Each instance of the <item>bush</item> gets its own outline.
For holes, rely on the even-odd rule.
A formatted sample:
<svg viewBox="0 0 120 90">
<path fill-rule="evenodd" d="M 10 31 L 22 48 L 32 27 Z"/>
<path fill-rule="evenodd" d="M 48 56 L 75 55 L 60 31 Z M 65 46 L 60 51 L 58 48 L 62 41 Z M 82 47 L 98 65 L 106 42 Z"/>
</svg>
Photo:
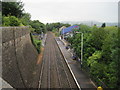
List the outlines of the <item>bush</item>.
<svg viewBox="0 0 120 90">
<path fill-rule="evenodd" d="M 118 55 L 118 43 L 117 45 L 118 39 L 118 31 L 117 27 L 111 26 L 107 26 L 103 28 L 99 28 L 95 26 L 94 27 L 90 27 L 83 25 L 81 25 L 80 31 L 84 33 L 83 41 L 84 45 L 83 52 L 83 58 L 82 65 L 84 70 L 88 71 L 89 74 L 91 78 L 95 81 L 98 86 L 113 88 L 117 88 L 119 87 L 118 83 L 120 82 L 119 76 L 117 75 L 120 75 L 118 69 L 119 64 Z M 78 54 L 78 55 L 80 59 L 81 47 L 81 41 L 80 34 L 74 34 L 74 36 L 68 39 L 69 42 L 74 50 L 75 53 Z"/>
<path fill-rule="evenodd" d="M 20 26 L 21 24 L 21 23 L 18 18 L 17 18 L 14 16 L 6 16 L 8 17 L 3 17 L 3 26 Z"/>
<path fill-rule="evenodd" d="M 33 39 L 35 46 L 38 52 L 39 53 L 40 53 L 41 41 L 36 39 Z"/>
<path fill-rule="evenodd" d="M 30 32 L 30 34 L 31 40 L 36 49 L 37 49 L 38 53 L 40 53 L 40 52 L 41 48 L 40 50 L 41 46 L 41 41 L 34 38 Z"/>
<path fill-rule="evenodd" d="M 3 17 L 3 23 L 2 21 L 3 26 L 9 26 L 10 22 L 9 17 Z"/>
</svg>

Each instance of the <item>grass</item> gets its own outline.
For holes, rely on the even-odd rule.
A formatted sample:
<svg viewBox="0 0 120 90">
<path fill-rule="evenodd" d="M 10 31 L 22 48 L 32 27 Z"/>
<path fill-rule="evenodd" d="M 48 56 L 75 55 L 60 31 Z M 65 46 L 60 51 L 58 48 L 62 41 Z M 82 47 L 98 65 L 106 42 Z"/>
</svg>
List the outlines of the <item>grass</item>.
<svg viewBox="0 0 120 90">
<path fill-rule="evenodd" d="M 39 54 L 41 51 L 41 40 L 37 39 L 36 36 L 35 36 L 31 34 L 30 33 L 31 39 L 31 40 L 33 44 L 38 52 Z"/>
</svg>

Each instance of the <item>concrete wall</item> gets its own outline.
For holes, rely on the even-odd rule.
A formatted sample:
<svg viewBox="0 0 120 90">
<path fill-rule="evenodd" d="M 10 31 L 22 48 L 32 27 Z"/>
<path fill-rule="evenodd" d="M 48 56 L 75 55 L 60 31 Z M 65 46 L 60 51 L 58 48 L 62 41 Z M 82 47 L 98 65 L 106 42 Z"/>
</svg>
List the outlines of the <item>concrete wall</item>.
<svg viewBox="0 0 120 90">
<path fill-rule="evenodd" d="M 12 87 L 17 88 L 37 88 L 38 84 L 40 68 L 39 69 L 40 65 L 35 64 L 37 63 L 37 58 L 38 54 L 34 46 L 32 45 L 30 37 L 30 32 L 28 27 L 3 27 L 2 30 L 2 78 L 9 83 Z"/>
</svg>

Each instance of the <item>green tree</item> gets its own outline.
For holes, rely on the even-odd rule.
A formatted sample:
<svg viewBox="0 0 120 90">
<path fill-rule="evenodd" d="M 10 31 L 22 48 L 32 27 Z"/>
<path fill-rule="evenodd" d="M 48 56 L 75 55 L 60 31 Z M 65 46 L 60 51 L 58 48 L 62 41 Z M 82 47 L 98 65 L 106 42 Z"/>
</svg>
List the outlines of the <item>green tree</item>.
<svg viewBox="0 0 120 90">
<path fill-rule="evenodd" d="M 31 15 L 28 13 L 24 13 L 20 20 L 22 23 L 22 24 L 26 26 L 29 25 L 31 20 L 29 19 L 31 19 Z"/>
<path fill-rule="evenodd" d="M 106 86 L 110 88 L 119 88 L 120 78 L 120 70 L 119 72 L 120 64 L 120 60 L 118 58 L 118 53 L 120 50 L 119 46 L 120 46 L 119 42 L 120 38 L 119 39 L 120 32 L 118 35 L 118 31 L 117 27 L 112 26 L 112 27 L 109 26 L 102 28 L 101 27 L 99 28 L 95 26 L 91 27 L 89 27 L 85 25 L 79 25 L 81 26 L 80 29 L 81 32 L 84 32 L 84 39 L 83 57 L 83 69 L 84 69 L 89 72 L 90 75 L 94 81 L 98 84 L 96 85 Z M 73 36 L 75 37 L 69 37 L 68 41 L 69 41 L 74 49 L 76 54 L 78 54 L 80 57 L 79 53 L 80 54 L 81 38 L 79 34 L 75 35 Z"/>
<path fill-rule="evenodd" d="M 103 42 L 107 35 L 107 30 L 106 32 L 103 28 L 99 28 L 99 29 L 92 32 L 91 39 L 90 38 L 91 42 L 90 40 L 92 47 L 96 48 L 96 50 L 101 50 L 102 48 Z"/>
<path fill-rule="evenodd" d="M 35 20 L 30 22 L 31 27 L 35 29 L 34 31 L 39 34 L 41 34 L 41 32 L 44 32 L 45 34 L 46 30 L 45 25 L 42 23 L 38 21 L 40 20 Z"/>
<path fill-rule="evenodd" d="M 58 29 L 61 28 L 63 26 L 69 27 L 71 25 L 69 24 L 65 24 L 58 22 L 56 23 L 47 23 L 46 25 L 46 29 L 49 31 L 51 31 L 55 29 L 56 27 L 56 30 L 60 30 Z"/>
<path fill-rule="evenodd" d="M 14 16 L 9 16 L 7 17 L 3 17 L 3 23 L 2 21 L 3 26 L 20 26 L 21 24 L 20 20 Z"/>
<path fill-rule="evenodd" d="M 106 25 L 104 22 L 101 27 L 104 27 L 102 28 L 106 27 Z"/>
<path fill-rule="evenodd" d="M 7 15 L 18 17 L 19 18 L 23 16 L 23 11 L 24 11 L 23 7 L 24 5 L 21 1 L 11 2 L 6 2 L 6 0 L 2 0 L 2 15 L 5 16 L 9 16 Z"/>
</svg>

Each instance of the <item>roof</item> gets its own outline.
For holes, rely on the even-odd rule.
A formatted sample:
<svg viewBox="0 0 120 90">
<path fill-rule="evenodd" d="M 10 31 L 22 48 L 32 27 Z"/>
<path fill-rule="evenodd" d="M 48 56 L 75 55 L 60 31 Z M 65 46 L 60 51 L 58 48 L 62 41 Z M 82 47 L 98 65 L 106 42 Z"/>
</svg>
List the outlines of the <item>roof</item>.
<svg viewBox="0 0 120 90">
<path fill-rule="evenodd" d="M 62 29 L 61 34 L 65 34 L 66 33 L 71 32 L 75 29 L 79 29 L 79 26 L 78 25 L 75 25 L 68 27 L 64 29 Z"/>
</svg>

